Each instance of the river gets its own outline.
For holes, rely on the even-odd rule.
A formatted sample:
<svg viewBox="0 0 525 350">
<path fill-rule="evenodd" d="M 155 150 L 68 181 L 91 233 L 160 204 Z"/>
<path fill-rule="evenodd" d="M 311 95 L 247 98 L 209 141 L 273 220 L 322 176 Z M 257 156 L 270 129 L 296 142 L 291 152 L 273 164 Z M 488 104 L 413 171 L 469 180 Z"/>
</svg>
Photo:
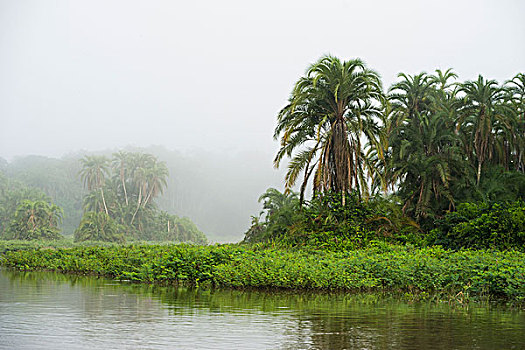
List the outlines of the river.
<svg viewBox="0 0 525 350">
<path fill-rule="evenodd" d="M 21 272 L 3 269 L 0 273 L 0 349 L 264 349 L 525 349 L 525 311 L 494 306 L 469 305 L 463 306 L 427 302 L 409 303 L 393 298 L 374 294 L 312 293 L 190 289 L 170 286 L 147 285 L 115 281 L 103 278 L 66 275 L 49 272 Z"/>
</svg>

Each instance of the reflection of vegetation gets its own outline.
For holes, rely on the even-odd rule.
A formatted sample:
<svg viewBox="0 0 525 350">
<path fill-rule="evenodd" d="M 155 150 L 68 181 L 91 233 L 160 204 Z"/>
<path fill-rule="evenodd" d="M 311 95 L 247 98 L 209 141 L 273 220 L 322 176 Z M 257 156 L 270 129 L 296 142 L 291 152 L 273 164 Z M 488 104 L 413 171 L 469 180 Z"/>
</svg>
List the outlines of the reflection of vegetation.
<svg viewBox="0 0 525 350">
<path fill-rule="evenodd" d="M 208 316 L 230 315 L 237 318 L 251 317 L 256 320 L 261 315 L 267 323 L 275 324 L 283 333 L 281 348 L 295 348 L 299 344 L 325 349 L 356 348 L 388 349 L 430 348 L 439 343 L 448 348 L 470 349 L 474 343 L 481 349 L 511 348 L 525 341 L 522 312 L 511 312 L 495 305 L 470 305 L 458 307 L 444 303 L 421 302 L 407 303 L 396 297 L 379 294 L 350 294 L 335 292 L 320 293 L 279 291 L 275 292 L 237 290 L 201 289 L 156 285 L 121 283 L 99 278 L 51 273 L 7 271 L 3 270 L 0 276 L 0 284 L 8 283 L 13 292 L 4 294 L 0 297 L 20 302 L 52 294 L 55 298 L 48 298 L 63 307 L 67 305 L 80 308 L 84 317 L 97 319 L 100 323 L 101 316 L 110 313 L 122 323 L 125 315 L 133 322 L 147 322 L 155 314 L 155 322 L 170 322 L 170 328 L 177 333 L 177 325 L 170 316 L 165 316 L 163 309 L 167 307 L 171 315 L 178 319 L 182 316 L 189 316 L 190 322 L 211 322 Z M 232 325 L 222 324 L 225 330 Z"/>
</svg>

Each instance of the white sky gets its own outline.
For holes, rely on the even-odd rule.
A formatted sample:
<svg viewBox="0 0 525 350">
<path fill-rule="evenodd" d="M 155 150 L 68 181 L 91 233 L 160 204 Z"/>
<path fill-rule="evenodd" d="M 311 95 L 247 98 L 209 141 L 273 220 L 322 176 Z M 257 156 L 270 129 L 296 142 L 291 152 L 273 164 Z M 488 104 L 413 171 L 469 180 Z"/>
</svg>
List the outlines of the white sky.
<svg viewBox="0 0 525 350">
<path fill-rule="evenodd" d="M 171 149 L 188 150 L 197 148 L 217 152 L 257 149 L 272 154 L 279 146 L 272 138 L 277 112 L 285 103 L 294 83 L 304 72 L 307 66 L 324 54 L 330 53 L 344 59 L 359 57 L 381 74 L 387 88 L 399 72 L 413 73 L 453 67 L 462 80 L 475 78 L 478 73 L 501 82 L 525 70 L 525 0 L 469 1 L 352 1 L 346 0 L 304 1 L 250 1 L 246 0 L 200 1 L 123 1 L 0 0 L 0 156 L 9 159 L 17 155 L 33 154 L 57 156 L 80 149 L 95 150 L 133 145 L 142 146 L 161 144 Z"/>
</svg>

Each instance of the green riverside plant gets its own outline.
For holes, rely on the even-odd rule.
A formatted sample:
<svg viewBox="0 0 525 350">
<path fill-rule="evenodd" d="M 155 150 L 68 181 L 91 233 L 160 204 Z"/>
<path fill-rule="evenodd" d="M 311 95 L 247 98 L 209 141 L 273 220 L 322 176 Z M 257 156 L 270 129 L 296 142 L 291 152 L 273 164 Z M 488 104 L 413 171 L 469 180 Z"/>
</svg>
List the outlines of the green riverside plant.
<svg viewBox="0 0 525 350">
<path fill-rule="evenodd" d="M 272 288 L 326 290 L 346 290 L 356 292 L 392 292 L 413 295 L 432 295 L 440 300 L 455 299 L 459 298 L 463 301 L 472 299 L 502 299 L 520 303 L 525 301 L 525 253 L 514 251 L 452 251 L 437 247 L 419 248 L 386 244 L 378 242 L 364 249 L 348 251 L 290 250 L 258 245 L 252 246 L 230 245 L 196 246 L 183 244 L 177 245 L 136 245 L 47 249 L 6 251 L 0 261 L 3 266 L 21 269 L 44 269 L 83 274 L 99 274 L 117 279 L 145 282 L 178 283 L 194 285 L 241 288 Z"/>
</svg>

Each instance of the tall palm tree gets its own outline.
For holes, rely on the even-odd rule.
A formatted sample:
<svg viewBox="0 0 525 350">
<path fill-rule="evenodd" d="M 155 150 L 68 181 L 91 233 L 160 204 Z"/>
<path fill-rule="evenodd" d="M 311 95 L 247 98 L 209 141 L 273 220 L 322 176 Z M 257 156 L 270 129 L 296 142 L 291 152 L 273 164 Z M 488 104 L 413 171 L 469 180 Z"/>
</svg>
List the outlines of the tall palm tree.
<svg viewBox="0 0 525 350">
<path fill-rule="evenodd" d="M 155 161 L 150 168 L 146 169 L 147 194 L 143 203 L 143 206 L 145 206 L 149 203 L 156 197 L 160 194 L 162 194 L 165 187 L 167 187 L 167 179 L 169 175 L 168 169 L 165 162 L 161 162 Z"/>
<path fill-rule="evenodd" d="M 127 151 L 120 151 L 113 154 L 112 164 L 116 175 L 118 174 L 124 195 L 126 205 L 129 205 L 127 190 L 126 186 L 126 182 L 129 171 L 130 155 Z"/>
<path fill-rule="evenodd" d="M 389 169 L 393 178 L 398 180 L 398 193 L 405 201 L 403 209 L 404 213 L 410 207 L 415 218 L 426 217 L 431 210 L 438 212 L 454 205 L 454 199 L 450 187 L 451 181 L 454 175 L 461 171 L 460 142 L 452 127 L 447 126 L 446 119 L 440 114 L 431 114 L 429 115 L 421 115 L 417 121 L 413 120 L 409 123 L 404 123 L 392 136 L 390 142 L 391 147 L 389 161 Z M 446 205 L 442 204 L 442 198 L 446 201 Z"/>
<path fill-rule="evenodd" d="M 135 153 L 132 158 L 131 177 L 131 181 L 133 185 L 134 196 L 136 196 L 136 208 L 131 219 L 130 225 L 132 225 L 141 207 L 145 207 L 145 204 L 148 193 L 148 174 L 149 170 L 153 167 L 156 162 L 155 156 L 149 154 L 139 153 Z"/>
<path fill-rule="evenodd" d="M 104 156 L 85 156 L 84 158 L 80 159 L 82 166 L 80 173 L 81 178 L 85 185 L 88 191 L 96 190 L 100 191 L 104 207 L 106 214 L 108 214 L 108 210 L 104 196 L 104 191 L 103 187 L 109 170 L 108 166 L 109 160 Z"/>
<path fill-rule="evenodd" d="M 454 200 L 450 187 L 452 179 L 461 171 L 460 141 L 454 130 L 455 94 L 454 83 L 448 82 L 456 76 L 450 69 L 444 72 L 438 70 L 436 77 L 423 73 L 413 76 L 405 74 L 398 74 L 402 80 L 392 85 L 389 96 L 392 110 L 385 125 L 389 127 L 386 154 L 387 162 L 384 168 L 385 177 L 392 188 L 397 188 L 399 196 L 404 200 L 403 212 L 410 210 L 415 218 L 426 217 L 431 211 L 438 212 L 446 207 L 453 208 Z"/>
<path fill-rule="evenodd" d="M 514 134 L 512 149 L 513 156 L 514 170 L 525 173 L 525 73 L 519 73 L 512 79 L 506 82 L 507 90 L 507 99 L 515 112 L 516 120 L 515 118 Z"/>
<path fill-rule="evenodd" d="M 277 168 L 284 156 L 291 157 L 285 180 L 286 191 L 290 191 L 296 182 L 300 174 L 304 173 L 300 193 L 300 202 L 303 202 L 305 189 L 310 177 L 314 174 L 313 188 L 315 192 L 335 191 L 347 193 L 355 189 L 361 194 L 368 195 L 368 186 L 365 170 L 365 142 L 377 144 L 376 138 L 379 129 L 376 120 L 381 110 L 382 90 L 379 75 L 366 67 L 363 61 L 358 59 L 343 61 L 331 56 L 324 56 L 308 68 L 306 75 L 298 80 L 293 90 L 288 104 L 279 112 L 277 125 L 274 134 L 275 139 L 280 139 L 281 146 L 274 160 L 274 164 Z"/>
<path fill-rule="evenodd" d="M 436 74 L 430 77 L 431 83 L 436 86 L 438 90 L 443 92 L 450 91 L 451 88 L 458 84 L 454 82 L 450 82 L 450 80 L 454 80 L 458 78 L 458 75 L 450 68 L 444 71 L 436 68 Z"/>
<path fill-rule="evenodd" d="M 499 152 L 502 159 L 501 153 L 504 148 L 502 144 L 508 135 L 513 133 L 511 120 L 512 108 L 503 103 L 505 91 L 499 87 L 495 80 L 486 80 L 479 74 L 477 81 L 468 81 L 460 85 L 458 91 L 464 94 L 464 104 L 460 112 L 457 123 L 457 127 L 464 138 L 467 154 L 469 154 L 471 161 L 477 170 L 476 175 L 476 184 L 479 185 L 482 173 L 483 166 L 488 162 L 497 157 Z"/>
</svg>

